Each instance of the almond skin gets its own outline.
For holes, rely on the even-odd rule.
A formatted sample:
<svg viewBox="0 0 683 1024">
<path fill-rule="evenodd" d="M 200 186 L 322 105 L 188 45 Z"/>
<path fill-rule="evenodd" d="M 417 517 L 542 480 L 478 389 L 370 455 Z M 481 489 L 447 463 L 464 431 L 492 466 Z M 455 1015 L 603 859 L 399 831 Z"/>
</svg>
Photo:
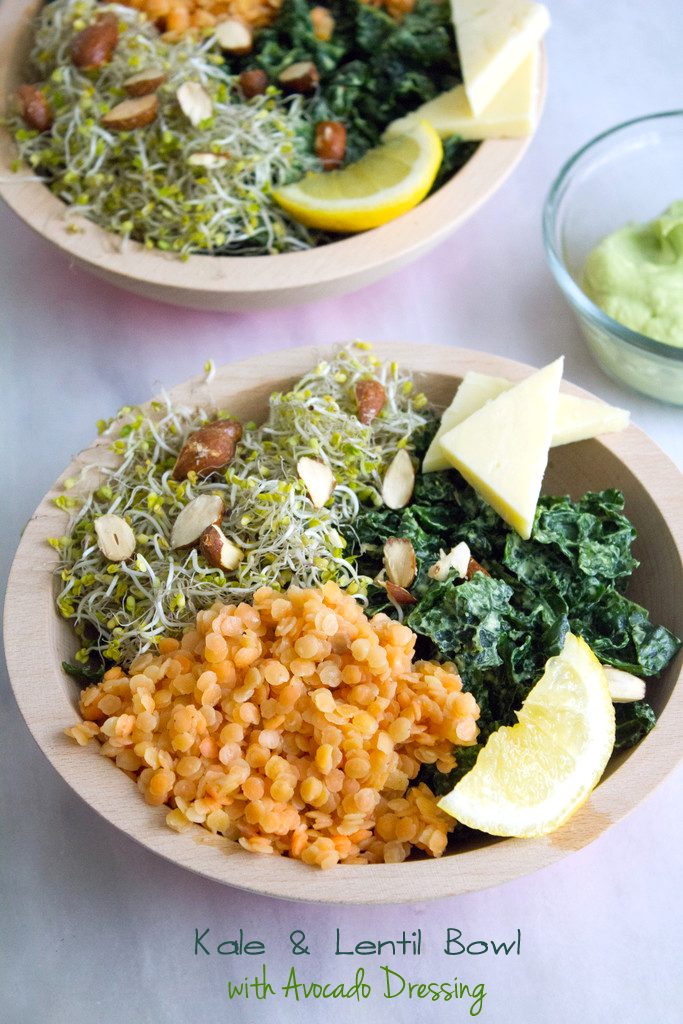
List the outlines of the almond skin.
<svg viewBox="0 0 683 1024">
<path fill-rule="evenodd" d="M 286 91 L 305 94 L 314 92 L 320 82 L 319 73 L 315 64 L 310 61 L 301 61 L 293 64 L 283 70 L 277 78 Z"/>
<path fill-rule="evenodd" d="M 480 564 L 473 558 L 471 556 L 468 564 L 466 577 L 468 581 L 478 572 L 482 573 L 486 576 L 490 576 L 490 573 Z"/>
<path fill-rule="evenodd" d="M 127 131 L 143 127 L 151 123 L 156 119 L 158 112 L 158 101 L 155 94 L 151 94 L 140 97 L 127 99 L 113 107 L 102 119 L 102 124 L 109 129 L 115 131 Z"/>
<path fill-rule="evenodd" d="M 324 121 L 317 124 L 315 130 L 314 150 L 325 170 L 333 170 L 339 167 L 343 161 L 346 150 L 346 128 L 341 122 L 331 121 Z"/>
<path fill-rule="evenodd" d="M 199 539 L 199 551 L 213 567 L 231 571 L 238 567 L 244 556 L 243 552 L 226 537 L 218 525 L 211 525 L 204 531 Z"/>
<path fill-rule="evenodd" d="M 357 383 L 355 393 L 358 410 L 358 418 L 362 424 L 368 425 L 375 419 L 384 406 L 386 399 L 386 393 L 382 384 L 375 380 L 365 380 Z"/>
<path fill-rule="evenodd" d="M 241 425 L 235 421 L 223 420 L 208 424 L 191 434 L 187 439 L 177 459 L 173 472 L 173 479 L 178 480 L 186 479 L 190 471 L 194 472 L 201 477 L 226 467 L 234 456 L 236 446 L 242 435 Z"/>
<path fill-rule="evenodd" d="M 123 83 L 123 87 L 128 95 L 135 98 L 148 95 L 155 92 L 163 83 L 166 78 L 165 73 L 159 69 L 149 68 L 133 75 L 126 79 Z"/>
<path fill-rule="evenodd" d="M 244 70 L 239 77 L 239 84 L 242 92 L 245 98 L 249 99 L 266 92 L 269 82 L 267 73 L 261 69 Z"/>
<path fill-rule="evenodd" d="M 46 98 L 38 86 L 29 84 L 23 84 L 17 89 L 17 94 L 21 116 L 27 126 L 42 133 L 47 131 L 52 127 L 53 119 L 52 111 Z"/>
<path fill-rule="evenodd" d="M 99 18 L 76 35 L 71 42 L 70 53 L 73 64 L 81 70 L 88 71 L 99 69 L 109 62 L 118 43 L 119 38 L 118 21 L 114 15 L 108 14 Z"/>
<path fill-rule="evenodd" d="M 412 595 L 408 590 L 403 587 L 393 583 L 388 580 L 385 584 L 387 592 L 395 603 L 402 606 L 417 604 L 417 598 Z"/>
</svg>

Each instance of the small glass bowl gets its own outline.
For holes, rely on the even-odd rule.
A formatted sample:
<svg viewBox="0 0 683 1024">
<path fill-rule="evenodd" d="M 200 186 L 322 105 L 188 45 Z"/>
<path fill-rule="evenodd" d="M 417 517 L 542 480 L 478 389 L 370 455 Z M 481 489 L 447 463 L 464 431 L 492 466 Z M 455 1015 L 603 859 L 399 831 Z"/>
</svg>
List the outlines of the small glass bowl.
<svg viewBox="0 0 683 1024">
<path fill-rule="evenodd" d="M 550 267 L 578 320 L 591 352 L 608 375 L 644 394 L 664 402 L 683 405 L 683 348 L 656 341 L 615 321 L 591 301 L 580 285 L 586 255 L 607 235 L 631 222 L 647 223 L 662 213 L 673 201 L 683 199 L 683 109 L 630 120 L 603 133 L 581 148 L 564 166 L 553 184 L 544 207 L 543 222 L 544 243 Z"/>
</svg>

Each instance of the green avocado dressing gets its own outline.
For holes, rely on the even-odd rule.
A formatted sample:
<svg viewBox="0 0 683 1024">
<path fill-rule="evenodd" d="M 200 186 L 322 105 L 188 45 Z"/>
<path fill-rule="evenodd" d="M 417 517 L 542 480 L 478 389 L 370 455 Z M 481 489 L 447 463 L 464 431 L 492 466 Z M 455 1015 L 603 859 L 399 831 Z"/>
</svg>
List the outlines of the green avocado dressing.
<svg viewBox="0 0 683 1024">
<path fill-rule="evenodd" d="M 588 256 L 584 265 L 583 288 L 588 297 L 612 318 L 654 340 L 683 348 L 683 201 L 676 201 L 660 217 L 645 225 L 629 224 L 604 238 Z"/>
</svg>

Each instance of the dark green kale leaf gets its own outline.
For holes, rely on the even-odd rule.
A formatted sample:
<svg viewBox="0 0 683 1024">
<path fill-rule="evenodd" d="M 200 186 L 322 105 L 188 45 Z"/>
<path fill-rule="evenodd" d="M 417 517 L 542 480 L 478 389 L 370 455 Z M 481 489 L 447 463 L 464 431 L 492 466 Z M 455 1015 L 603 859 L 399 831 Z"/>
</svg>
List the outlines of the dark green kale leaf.
<svg viewBox="0 0 683 1024">
<path fill-rule="evenodd" d="M 63 661 L 62 666 L 63 671 L 72 678 L 82 687 L 101 681 L 106 670 L 106 666 L 104 662 L 97 662 L 91 661 L 86 664 L 76 664 Z"/>
<path fill-rule="evenodd" d="M 232 71 L 256 65 L 266 71 L 273 80 L 288 66 L 299 61 L 310 60 L 314 62 L 320 74 L 324 75 L 334 71 L 347 54 L 351 44 L 351 25 L 349 17 L 343 12 L 346 5 L 338 3 L 326 3 L 336 20 L 336 26 L 332 39 L 325 41 L 318 39 L 314 32 L 310 12 L 312 5 L 305 0 L 284 0 L 280 14 L 275 21 L 257 34 L 255 49 L 249 56 L 233 62 Z"/>
<path fill-rule="evenodd" d="M 639 741 L 650 732 L 656 723 L 656 716 L 651 706 L 645 700 L 631 703 L 623 703 L 615 705 L 616 727 L 615 750 L 627 749 Z"/>
<path fill-rule="evenodd" d="M 624 498 L 622 493 L 613 489 L 597 493 L 589 492 L 578 502 L 573 502 L 567 497 L 541 499 L 534 524 L 533 538 L 536 543 L 553 546 L 564 556 L 570 566 L 597 580 L 612 582 L 618 579 L 629 577 L 638 564 L 631 554 L 631 547 L 636 536 L 635 528 L 623 514 Z"/>
<path fill-rule="evenodd" d="M 472 693 L 480 706 L 480 729 L 487 736 L 493 721 L 508 721 L 525 694 L 525 682 L 536 666 L 534 625 L 517 613 L 511 603 L 514 591 L 506 583 L 477 572 L 468 582 L 460 582 L 450 579 L 442 583 L 430 580 L 420 593 L 418 603 L 404 621 L 417 633 L 429 639 L 433 645 L 430 656 L 454 661 L 463 680 L 464 688 Z"/>
<path fill-rule="evenodd" d="M 312 60 L 319 71 L 321 80 L 318 92 L 306 102 L 312 123 L 323 120 L 342 120 L 347 127 L 347 161 L 355 160 L 377 143 L 388 124 L 461 81 L 461 76 L 449 5 L 428 0 L 417 0 L 415 7 L 400 20 L 390 17 L 383 9 L 355 0 L 329 0 L 326 4 L 335 19 L 335 30 L 330 41 L 320 41 L 314 34 L 309 12 L 315 3 L 304 0 L 285 0 L 276 22 L 257 33 L 253 52 L 248 57 L 231 59 L 230 70 L 234 74 L 254 65 L 263 68 L 274 82 L 285 67 L 297 61 Z M 450 140 L 442 172 L 452 174 L 475 151 L 473 144 Z"/>
<path fill-rule="evenodd" d="M 648 613 L 645 609 L 617 592 L 614 588 L 598 584 L 588 593 L 584 594 L 584 601 L 571 607 L 570 620 L 573 631 L 582 636 L 602 661 L 622 670 L 641 676 L 658 675 L 680 649 L 681 643 L 665 626 L 655 626 L 650 622 Z"/>
<path fill-rule="evenodd" d="M 559 653 L 569 630 L 585 638 L 601 661 L 640 676 L 658 675 L 680 649 L 680 641 L 665 627 L 650 623 L 648 612 L 621 592 L 637 564 L 630 551 L 636 532 L 623 513 L 623 494 L 614 490 L 587 494 L 576 503 L 565 497 L 543 497 L 539 503 L 531 539 L 523 540 L 453 471 L 418 477 L 412 503 L 403 510 L 374 509 L 361 514 L 357 522 L 358 538 L 367 552 L 359 557 L 361 571 L 374 560 L 374 573 L 381 567 L 382 546 L 389 536 L 406 537 L 414 544 L 419 570 L 411 591 L 418 601 L 405 618 L 417 635 L 419 656 L 453 659 L 466 687 L 480 704 L 481 740 L 501 724 L 514 724 L 514 713 L 542 672 L 546 659 Z M 426 572 L 440 552 L 463 540 L 492 577 L 477 574 L 467 583 L 451 577 L 442 583 L 432 580 Z M 617 712 L 621 747 L 638 740 L 655 720 L 652 709 L 642 704 L 622 706 Z M 371 610 L 393 611 L 382 588 L 371 592 Z"/>
</svg>

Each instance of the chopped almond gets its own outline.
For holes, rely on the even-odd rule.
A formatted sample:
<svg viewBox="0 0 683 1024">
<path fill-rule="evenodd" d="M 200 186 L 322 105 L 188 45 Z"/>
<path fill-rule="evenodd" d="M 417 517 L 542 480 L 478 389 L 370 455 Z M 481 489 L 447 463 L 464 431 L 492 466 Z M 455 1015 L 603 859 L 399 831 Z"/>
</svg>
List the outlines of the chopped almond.
<svg viewBox="0 0 683 1024">
<path fill-rule="evenodd" d="M 222 499 L 218 496 L 212 495 L 199 495 L 191 501 L 180 511 L 173 525 L 171 536 L 171 547 L 175 549 L 189 547 L 197 542 L 208 527 L 220 524 L 224 513 L 224 507 Z"/>
<path fill-rule="evenodd" d="M 415 578 L 417 570 L 416 556 L 412 543 L 406 538 L 391 537 L 385 543 L 383 552 L 386 575 L 390 582 L 406 589 L 410 587 Z"/>
<path fill-rule="evenodd" d="M 336 487 L 336 480 L 331 470 L 326 464 L 305 456 L 297 461 L 297 472 L 304 484 L 314 507 L 321 508 L 325 505 Z"/>
<path fill-rule="evenodd" d="M 400 449 L 394 457 L 385 474 L 382 491 L 382 498 L 385 505 L 391 509 L 399 509 L 405 507 L 411 499 L 415 483 L 415 471 L 410 457 L 405 449 Z"/>
</svg>

